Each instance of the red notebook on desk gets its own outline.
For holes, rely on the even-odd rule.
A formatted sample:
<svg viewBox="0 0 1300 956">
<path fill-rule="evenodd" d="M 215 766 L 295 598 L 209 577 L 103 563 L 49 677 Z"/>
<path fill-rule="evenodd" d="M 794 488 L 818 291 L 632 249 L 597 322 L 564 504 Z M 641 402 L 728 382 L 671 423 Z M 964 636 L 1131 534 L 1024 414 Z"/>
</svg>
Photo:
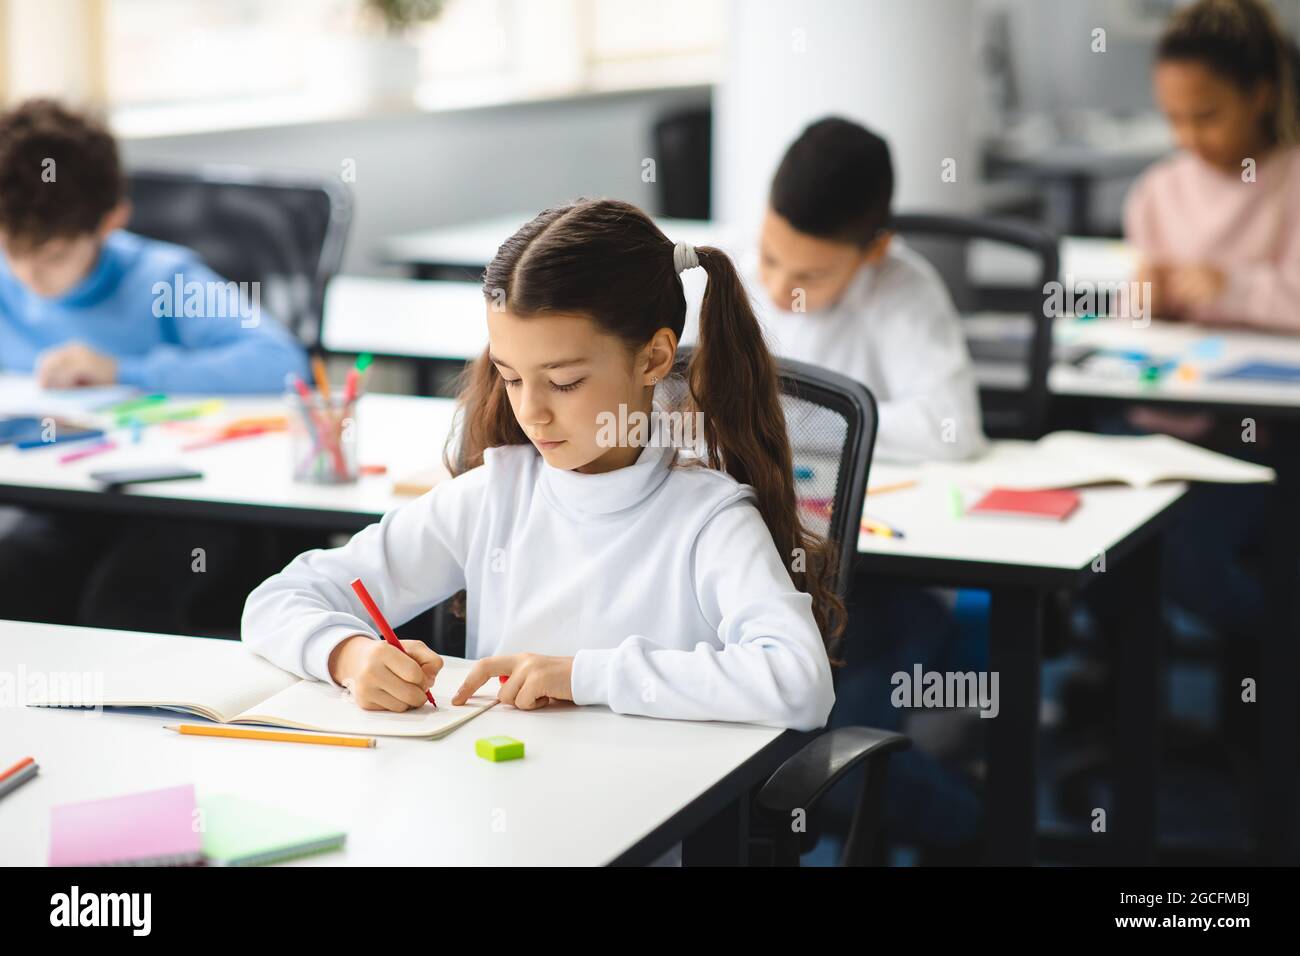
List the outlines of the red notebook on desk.
<svg viewBox="0 0 1300 956">
<path fill-rule="evenodd" d="M 1079 493 L 1069 489 L 1035 490 L 1030 491 L 995 488 L 968 510 L 968 514 L 1010 515 L 1059 520 L 1065 520 L 1080 504 Z"/>
</svg>

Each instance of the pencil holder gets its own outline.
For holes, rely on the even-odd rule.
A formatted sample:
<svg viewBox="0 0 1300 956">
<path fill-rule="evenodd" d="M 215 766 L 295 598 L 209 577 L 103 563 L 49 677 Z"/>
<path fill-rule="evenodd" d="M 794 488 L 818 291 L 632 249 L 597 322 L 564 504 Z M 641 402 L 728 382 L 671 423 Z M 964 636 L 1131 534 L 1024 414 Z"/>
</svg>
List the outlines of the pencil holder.
<svg viewBox="0 0 1300 956">
<path fill-rule="evenodd" d="M 293 479 L 298 482 L 317 484 L 336 484 L 356 482 L 358 475 L 356 400 L 345 404 L 339 394 L 326 399 L 317 392 L 306 397 L 292 392 L 285 397 L 289 407 L 290 452 L 292 457 Z"/>
</svg>

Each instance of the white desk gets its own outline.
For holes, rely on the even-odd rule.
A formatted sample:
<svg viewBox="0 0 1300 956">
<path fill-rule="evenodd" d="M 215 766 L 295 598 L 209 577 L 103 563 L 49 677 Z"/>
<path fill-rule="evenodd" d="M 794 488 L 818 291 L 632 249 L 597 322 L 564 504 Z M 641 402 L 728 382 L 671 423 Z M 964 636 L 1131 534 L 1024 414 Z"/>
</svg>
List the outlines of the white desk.
<svg viewBox="0 0 1300 956">
<path fill-rule="evenodd" d="M 184 737 L 160 729 L 178 715 L 50 710 L 17 706 L 0 708 L 0 765 L 31 754 L 41 766 L 37 777 L 0 801 L 0 865 L 45 865 L 51 806 L 190 782 L 203 793 L 230 792 L 318 818 L 347 830 L 345 849 L 296 861 L 300 865 L 598 865 L 652 860 L 689 835 L 697 823 L 765 777 L 804 737 L 754 725 L 659 720 L 616 715 L 604 708 L 561 705 L 530 713 L 499 705 L 438 742 L 380 738 L 374 749 L 333 748 L 241 740 Z M 38 673 L 95 671 L 125 652 L 155 643 L 206 639 L 0 621 L 0 672 L 20 680 Z M 474 740 L 499 733 L 525 742 L 526 758 L 496 765 L 474 755 Z M 233 641 L 229 653 L 249 653 Z"/>
<path fill-rule="evenodd" d="M 1157 359 L 1184 360 L 1195 373 L 1195 378 L 1168 373 L 1153 383 L 1133 378 L 1112 378 L 1100 376 L 1068 363 L 1055 363 L 1049 374 L 1049 389 L 1054 395 L 1142 402 L 1166 402 L 1190 405 L 1300 411 L 1300 383 L 1215 380 L 1215 374 L 1253 360 L 1300 365 L 1300 337 L 1155 320 L 1145 327 L 1135 327 L 1130 319 L 1073 320 L 1063 318 L 1053 327 L 1056 344 L 1097 348 L 1144 351 Z"/>
<path fill-rule="evenodd" d="M 1076 282 L 1119 283 L 1131 281 L 1136 271 L 1139 259 L 1135 250 L 1121 240 L 1067 235 L 1060 239 L 1060 275 L 1072 285 Z M 1031 252 L 1001 243 L 975 241 L 970 244 L 967 274 L 976 286 L 1022 288 L 1034 286 L 1038 281 L 1039 266 L 1037 258 Z"/>
<path fill-rule="evenodd" d="M 340 275 L 329 282 L 325 293 L 321 343 L 328 351 L 348 353 L 366 352 L 385 356 L 469 360 L 481 354 L 488 343 L 485 301 L 479 284 L 465 281 L 388 279 Z"/>
<path fill-rule="evenodd" d="M 132 444 L 129 429 L 111 431 L 118 449 L 62 465 L 58 458 L 83 446 L 77 442 L 23 451 L 10 446 L 0 447 L 0 502 L 248 520 L 260 523 L 351 530 L 361 528 L 406 499 L 391 493 L 392 480 L 435 466 L 441 460 L 443 443 L 452 423 L 454 400 L 370 394 L 361 398 L 357 412 L 357 436 L 360 462 L 387 466 L 386 475 L 364 475 L 352 485 L 311 485 L 292 481 L 288 434 L 270 433 L 231 441 L 204 449 L 182 452 L 180 447 L 203 436 L 187 427 L 156 425 L 144 428 L 140 444 Z M 135 485 L 122 492 L 106 493 L 88 475 L 98 470 L 180 462 L 203 472 L 202 479 Z M 224 398 L 221 411 L 195 421 L 211 427 L 240 417 L 285 413 L 288 407 L 281 396 Z M 189 397 L 177 395 L 172 402 L 178 408 L 190 403 Z"/>
</svg>

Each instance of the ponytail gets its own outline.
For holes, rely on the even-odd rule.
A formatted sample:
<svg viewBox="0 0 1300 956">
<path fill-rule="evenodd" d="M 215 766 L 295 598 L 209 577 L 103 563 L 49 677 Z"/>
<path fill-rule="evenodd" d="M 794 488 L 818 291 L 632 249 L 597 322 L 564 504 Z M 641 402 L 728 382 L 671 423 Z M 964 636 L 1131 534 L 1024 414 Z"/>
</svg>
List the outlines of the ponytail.
<svg viewBox="0 0 1300 956">
<path fill-rule="evenodd" d="M 700 312 L 698 341 L 686 371 L 689 412 L 702 411 L 707 466 L 724 472 L 754 489 L 757 506 L 787 567 L 797 566 L 796 555 L 805 555 L 804 570 L 790 572 L 797 587 L 813 597 L 813 613 L 829 649 L 834 647 L 845 626 L 844 604 L 833 589 L 837 560 L 834 545 L 807 529 L 798 518 L 792 457 L 784 412 L 780 401 L 776 367 L 735 267 L 726 253 L 710 246 L 694 250 L 708 277 Z"/>
</svg>

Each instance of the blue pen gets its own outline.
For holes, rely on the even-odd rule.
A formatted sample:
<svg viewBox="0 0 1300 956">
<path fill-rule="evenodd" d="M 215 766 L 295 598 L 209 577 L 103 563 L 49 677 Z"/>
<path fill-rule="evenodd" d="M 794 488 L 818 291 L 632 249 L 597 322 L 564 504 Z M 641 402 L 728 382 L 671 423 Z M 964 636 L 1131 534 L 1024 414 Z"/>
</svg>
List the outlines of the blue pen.
<svg viewBox="0 0 1300 956">
<path fill-rule="evenodd" d="M 15 443 L 15 447 L 21 450 L 27 450 L 82 440 L 103 438 L 105 433 L 101 430 L 89 430 L 60 435 L 57 431 L 52 441 L 47 441 L 39 438 L 23 440 Z"/>
</svg>

